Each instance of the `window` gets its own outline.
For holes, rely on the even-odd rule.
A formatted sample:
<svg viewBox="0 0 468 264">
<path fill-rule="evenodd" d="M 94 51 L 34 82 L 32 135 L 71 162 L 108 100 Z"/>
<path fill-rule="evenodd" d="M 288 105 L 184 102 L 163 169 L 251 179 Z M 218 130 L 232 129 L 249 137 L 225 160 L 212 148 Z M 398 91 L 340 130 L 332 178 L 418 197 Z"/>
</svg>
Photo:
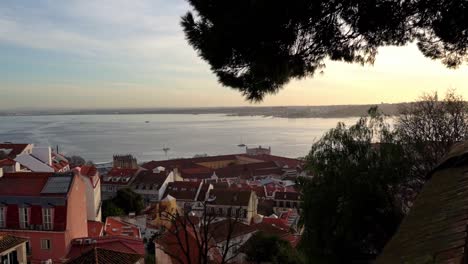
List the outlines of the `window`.
<svg viewBox="0 0 468 264">
<path fill-rule="evenodd" d="M 41 249 L 44 250 L 50 250 L 51 248 L 51 241 L 48 239 L 41 239 Z"/>
<path fill-rule="evenodd" d="M 20 224 L 20 228 L 28 228 L 29 226 L 29 208 L 25 207 L 21 208 L 19 208 Z"/>
<path fill-rule="evenodd" d="M 43 222 L 43 226 L 44 230 L 51 230 L 53 229 L 52 212 L 52 208 L 43 208 L 42 210 Z"/>
<path fill-rule="evenodd" d="M 218 215 L 221 216 L 223 215 L 223 209 L 222 208 L 218 208 Z"/>
<path fill-rule="evenodd" d="M 0 228 L 4 228 L 5 226 L 5 218 L 6 208 L 4 207 L 0 207 Z"/>
</svg>

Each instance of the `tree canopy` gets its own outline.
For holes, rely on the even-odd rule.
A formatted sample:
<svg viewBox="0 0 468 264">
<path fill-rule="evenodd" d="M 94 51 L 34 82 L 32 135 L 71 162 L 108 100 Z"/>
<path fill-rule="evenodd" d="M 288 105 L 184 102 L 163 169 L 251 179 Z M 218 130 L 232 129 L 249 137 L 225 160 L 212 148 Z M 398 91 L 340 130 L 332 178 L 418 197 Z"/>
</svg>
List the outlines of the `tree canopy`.
<svg viewBox="0 0 468 264">
<path fill-rule="evenodd" d="M 124 188 L 117 191 L 117 195 L 112 200 L 113 203 L 117 206 L 123 209 L 127 214 L 131 212 L 138 214 L 144 209 L 144 202 L 142 196 L 139 194 L 134 192 L 132 189 L 128 188 Z"/>
<path fill-rule="evenodd" d="M 273 235 L 269 235 L 262 232 L 256 232 L 243 246 L 243 251 L 246 255 L 247 260 L 253 263 L 262 263 L 285 264 L 297 264 L 304 263 L 297 251 L 292 247 L 288 241 L 283 240 L 278 237 Z"/>
<path fill-rule="evenodd" d="M 416 102 L 402 106 L 396 119 L 395 127 L 400 141 L 404 142 L 406 155 L 412 157 L 417 165 L 413 169 L 416 176 L 424 181 L 424 179 L 438 162 L 447 154 L 454 143 L 460 142 L 468 140 L 468 105 L 464 98 L 457 94 L 452 90 L 448 90 L 444 98 L 439 98 L 438 93 L 425 94 Z"/>
<path fill-rule="evenodd" d="M 468 112 L 467 101 L 450 89 L 441 101 L 436 93 L 423 95 L 420 100 L 402 107 L 398 116 L 394 117 L 392 126 L 379 112 L 377 108 L 370 109 L 369 115 L 361 118 L 353 125 L 349 127 L 342 123 L 330 130 L 318 141 L 313 145 L 306 161 L 307 168 L 314 177 L 310 179 L 300 179 L 299 184 L 302 193 L 301 218 L 304 228 L 301 247 L 308 258 L 318 263 L 349 263 L 349 260 L 368 260 L 377 255 L 395 231 L 403 217 L 410 209 L 413 201 L 433 169 L 448 152 L 453 144 L 468 139 Z"/>
<path fill-rule="evenodd" d="M 406 161 L 403 155 L 403 147 L 395 140 L 395 136 L 381 115 L 377 113 L 377 108 L 372 108 L 369 116 L 359 119 L 357 123 L 349 127 L 341 123 L 335 128 L 326 133 L 319 141 L 315 143 L 306 159 L 307 168 L 315 175 L 312 179 L 301 179 L 299 183 L 302 193 L 301 217 L 304 224 L 304 230 L 301 246 L 308 258 L 317 261 L 321 260 L 325 263 L 345 263 L 350 260 L 358 260 L 377 254 L 396 230 L 404 214 L 401 200 L 397 194 L 402 186 L 408 181 L 410 164 Z"/>
<path fill-rule="evenodd" d="M 133 212 L 139 214 L 144 208 L 144 203 L 143 199 L 141 195 L 128 188 L 124 188 L 117 191 L 116 196 L 110 199 L 103 201 L 102 209 L 103 215 L 103 220 L 108 216 L 121 216 Z"/>
<path fill-rule="evenodd" d="M 303 0 L 290 1 L 244 0 L 187 0 L 194 9 L 183 16 L 181 23 L 189 43 L 198 53 L 201 58 L 208 62 L 221 84 L 239 90 L 250 100 L 262 100 L 266 94 L 276 92 L 292 79 L 308 77 L 325 67 L 325 59 L 364 64 L 373 63 L 379 47 L 390 45 L 403 45 L 416 42 L 421 52 L 429 58 L 440 60 L 448 67 L 458 67 L 468 58 L 468 3 L 464 0 Z"/>
</svg>

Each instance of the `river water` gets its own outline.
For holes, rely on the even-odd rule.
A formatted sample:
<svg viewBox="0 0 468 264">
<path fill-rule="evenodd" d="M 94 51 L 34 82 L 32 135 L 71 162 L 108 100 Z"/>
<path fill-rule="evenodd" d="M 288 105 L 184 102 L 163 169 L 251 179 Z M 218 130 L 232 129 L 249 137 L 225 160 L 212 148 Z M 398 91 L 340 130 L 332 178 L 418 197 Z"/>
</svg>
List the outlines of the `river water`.
<svg viewBox="0 0 468 264">
<path fill-rule="evenodd" d="M 334 127 L 339 120 L 351 125 L 357 118 L 338 119 L 330 118 L 308 118 L 294 119 L 252 116 L 228 116 L 221 114 L 206 114 L 200 115 L 178 114 L 149 114 L 119 115 L 110 115 L 6 116 L 0 117 L 0 142 L 8 141 L 17 143 L 30 142 L 42 146 L 49 145 L 54 147 L 58 145 L 60 152 L 70 155 L 78 155 L 95 162 L 104 162 L 112 160 L 112 154 L 133 154 L 141 161 L 165 159 L 166 155 L 162 148 L 170 148 L 166 158 L 191 157 L 197 154 L 206 154 L 210 155 L 242 153 L 246 150 L 237 145 L 243 143 L 251 147 L 257 146 L 272 147 L 272 154 L 295 158 L 305 156 L 309 150 L 312 143 L 317 140 L 329 129 Z"/>
</svg>

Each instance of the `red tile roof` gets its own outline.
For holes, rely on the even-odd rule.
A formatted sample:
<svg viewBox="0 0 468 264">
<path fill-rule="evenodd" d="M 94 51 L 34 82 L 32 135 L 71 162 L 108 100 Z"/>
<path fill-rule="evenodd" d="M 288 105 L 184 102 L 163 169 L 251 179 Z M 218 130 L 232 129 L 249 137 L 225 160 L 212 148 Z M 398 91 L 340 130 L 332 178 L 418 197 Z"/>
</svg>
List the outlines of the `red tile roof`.
<svg viewBox="0 0 468 264">
<path fill-rule="evenodd" d="M 7 158 L 0 160 L 0 167 L 7 166 L 11 166 L 16 164 L 16 161 L 10 158 Z"/>
<path fill-rule="evenodd" d="M 64 168 L 70 165 L 67 159 L 61 155 L 56 153 L 52 153 L 52 166 L 56 172 L 60 171 Z"/>
<path fill-rule="evenodd" d="M 156 173 L 150 170 L 142 170 L 136 175 L 134 180 L 132 184 L 134 189 L 152 189 L 159 190 L 159 189 L 163 184 L 166 180 L 169 175 L 168 171 L 164 171 L 157 173 Z"/>
<path fill-rule="evenodd" d="M 97 169 L 94 165 L 88 166 L 90 165 L 84 165 L 80 167 L 80 174 L 86 176 L 95 176 L 97 173 Z"/>
<path fill-rule="evenodd" d="M 264 154 L 262 155 L 256 155 L 254 156 L 244 155 L 255 159 L 259 159 L 265 161 L 271 161 L 276 162 L 279 166 L 284 167 L 285 165 L 289 168 L 292 169 L 297 167 L 301 167 L 303 163 L 301 160 L 284 157 L 277 156 Z"/>
<path fill-rule="evenodd" d="M 296 200 L 294 201 L 300 200 L 300 194 L 296 192 L 276 192 L 275 195 L 274 199 L 277 200 Z"/>
<path fill-rule="evenodd" d="M 214 172 L 213 170 L 202 166 L 195 166 L 193 167 L 180 169 L 180 173 L 183 179 L 206 179 L 211 178 Z"/>
<path fill-rule="evenodd" d="M 265 221 L 265 217 L 263 221 L 263 222 L 254 225 L 254 228 L 265 233 L 266 234 L 270 235 L 274 235 L 284 240 L 288 241 L 291 245 L 292 247 L 296 247 L 300 240 L 300 236 L 294 234 L 290 232 L 288 227 L 283 227 L 275 223 L 269 223 L 267 219 L 267 221 Z"/>
<path fill-rule="evenodd" d="M 138 227 L 132 224 L 122 221 L 121 220 L 114 217 L 107 217 L 104 229 L 105 234 L 109 236 L 121 236 L 137 238 L 141 238 L 141 236 L 140 231 Z"/>
<path fill-rule="evenodd" d="M 201 163 L 219 161 L 227 161 L 231 160 L 235 161 L 240 157 L 245 156 L 245 154 L 229 154 L 227 155 L 222 155 L 202 157 L 194 158 L 182 159 L 164 160 L 156 161 L 152 161 L 145 163 L 142 167 L 152 170 L 160 166 L 171 169 L 176 168 L 182 169 L 183 168 L 188 168 L 205 167 L 198 164 Z M 254 157 L 249 157 L 252 158 Z"/>
<path fill-rule="evenodd" d="M 0 179 L 0 196 L 37 196 L 41 195 L 41 192 L 49 177 L 55 173 L 33 172 L 17 172 L 15 173 L 7 173 L 2 177 Z M 14 186 L 14 188 L 11 187 Z"/>
<path fill-rule="evenodd" d="M 287 218 L 286 220 L 281 218 L 276 218 L 264 217 L 262 221 L 262 223 L 268 224 L 273 226 L 277 227 L 282 230 L 288 230 L 289 228 L 287 224 Z"/>
<path fill-rule="evenodd" d="M 123 177 L 131 177 L 135 175 L 138 170 L 139 169 L 123 168 L 112 168 L 107 174 L 107 176 L 118 177 L 116 176 Z"/>
<path fill-rule="evenodd" d="M 250 202 L 251 196 L 254 192 L 252 191 L 244 191 L 225 189 L 214 189 L 210 191 L 209 199 L 209 203 L 215 205 L 244 206 L 248 206 L 249 202 Z"/>
<path fill-rule="evenodd" d="M 108 175 L 103 175 L 103 177 L 101 177 L 102 181 L 103 184 L 122 185 L 129 185 L 131 180 L 132 179 L 133 179 L 136 174 L 138 170 L 139 169 L 121 168 L 113 168 L 106 174 Z"/>
<path fill-rule="evenodd" d="M 14 159 L 17 155 L 21 154 L 24 150 L 29 144 L 23 144 L 5 143 L 0 143 L 0 149 L 6 149 L 11 150 L 8 154 L 7 156 L 10 158 Z"/>
<path fill-rule="evenodd" d="M 277 163 L 269 161 L 271 162 L 261 162 L 245 164 L 239 164 L 227 166 L 223 168 L 218 169 L 215 171 L 216 175 L 220 178 L 240 178 L 247 179 L 251 178 L 255 176 L 274 175 L 282 175 L 283 173 L 282 169 L 275 164 Z"/>
<path fill-rule="evenodd" d="M 10 249 L 28 241 L 28 239 L 15 236 L 11 235 L 7 233 L 1 232 L 0 235 L 0 252 L 2 252 Z"/>
<path fill-rule="evenodd" d="M 129 264 L 140 263 L 140 261 L 143 261 L 143 255 L 126 253 L 100 248 L 92 248 L 79 256 L 64 263 L 71 264 Z"/>
<path fill-rule="evenodd" d="M 89 237 L 98 237 L 102 235 L 103 233 L 104 225 L 105 224 L 101 222 L 88 220 L 87 222 L 88 234 Z"/>
<path fill-rule="evenodd" d="M 199 189 L 201 186 L 201 182 L 178 181 L 169 183 L 163 196 L 164 198 L 168 195 L 170 195 L 178 200 L 184 200 L 195 201 L 197 198 L 197 193 Z"/>
<path fill-rule="evenodd" d="M 156 246 L 159 250 L 160 249 L 167 254 L 172 258 L 172 263 L 179 263 L 183 264 L 194 263 L 194 260 L 199 260 L 199 250 L 191 250 L 196 249 L 200 246 L 196 238 L 195 231 L 191 227 L 187 227 L 186 230 L 188 232 L 175 232 L 174 230 L 165 232 L 164 234 L 155 240 Z M 184 252 L 188 252 L 188 259 Z"/>
<path fill-rule="evenodd" d="M 231 237 L 232 239 L 237 237 L 246 235 L 257 231 L 255 227 L 250 225 L 245 224 L 239 221 L 235 221 L 234 219 L 228 219 L 220 221 L 213 223 L 211 223 L 208 231 L 215 240 L 217 244 L 226 240 L 227 240 L 229 234 L 227 233 L 231 232 Z"/>
<path fill-rule="evenodd" d="M 72 244 L 69 252 L 66 258 L 72 259 L 77 257 L 92 248 L 101 248 L 118 252 L 133 254 L 145 255 L 145 248 L 142 239 L 138 239 L 127 237 L 120 237 L 106 236 L 104 237 L 92 237 L 78 238 L 73 240 L 71 244 Z M 90 239 L 91 243 L 86 243 L 86 239 Z"/>
</svg>

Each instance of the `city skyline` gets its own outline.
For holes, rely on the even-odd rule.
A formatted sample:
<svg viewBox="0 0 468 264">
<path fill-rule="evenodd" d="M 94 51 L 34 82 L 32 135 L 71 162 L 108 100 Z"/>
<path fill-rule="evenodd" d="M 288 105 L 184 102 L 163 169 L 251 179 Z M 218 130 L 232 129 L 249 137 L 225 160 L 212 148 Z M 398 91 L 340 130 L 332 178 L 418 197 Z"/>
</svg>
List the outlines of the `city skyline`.
<svg viewBox="0 0 468 264">
<path fill-rule="evenodd" d="M 184 0 L 170 1 L 131 1 L 127 0 L 111 1 L 28 1 L 20 2 L 7 0 L 0 3 L 0 100 L 1 110 L 28 108 L 46 109 L 51 108 L 97 108 L 198 107 L 299 105 L 362 104 L 407 102 L 417 99 L 422 93 L 436 91 L 443 93 L 450 87 L 468 99 L 468 87 L 464 87 L 468 80 L 468 68 L 466 64 L 455 70 L 447 69 L 438 61 L 432 61 L 421 54 L 415 45 L 403 47 L 387 47 L 380 49 L 374 66 L 364 66 L 328 61 L 323 74 L 317 74 L 312 78 L 292 81 L 277 94 L 267 96 L 261 104 L 250 104 L 236 91 L 220 85 L 210 70 L 208 64 L 200 59 L 185 40 L 179 18 L 189 10 L 189 5 Z"/>
</svg>

